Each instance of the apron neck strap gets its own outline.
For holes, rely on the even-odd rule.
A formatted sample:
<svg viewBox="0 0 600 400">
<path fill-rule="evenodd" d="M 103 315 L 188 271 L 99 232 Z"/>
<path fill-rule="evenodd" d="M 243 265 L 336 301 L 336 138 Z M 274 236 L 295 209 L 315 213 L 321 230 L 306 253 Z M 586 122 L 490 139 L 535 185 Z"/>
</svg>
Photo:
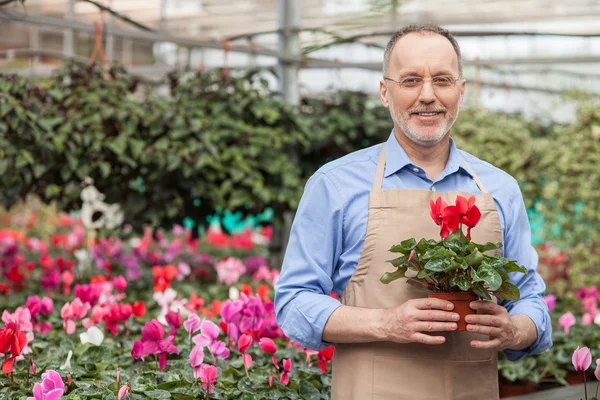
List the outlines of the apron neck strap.
<svg viewBox="0 0 600 400">
<path fill-rule="evenodd" d="M 377 192 L 381 191 L 384 173 L 385 168 L 386 156 L 386 147 L 384 143 L 381 151 L 377 167 L 375 178 L 372 191 Z M 483 194 L 487 194 L 488 192 L 483 184 L 479 178 L 470 165 L 462 155 L 463 154 L 458 153 L 465 163 L 466 166 L 480 190 Z"/>
</svg>

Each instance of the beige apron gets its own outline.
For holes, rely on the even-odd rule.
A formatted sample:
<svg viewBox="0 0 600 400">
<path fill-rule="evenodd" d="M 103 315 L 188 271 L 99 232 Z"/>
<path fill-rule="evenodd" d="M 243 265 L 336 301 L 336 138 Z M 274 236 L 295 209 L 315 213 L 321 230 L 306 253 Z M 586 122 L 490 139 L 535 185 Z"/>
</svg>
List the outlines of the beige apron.
<svg viewBox="0 0 600 400">
<path fill-rule="evenodd" d="M 472 339 L 487 340 L 488 337 L 464 331 L 443 333 L 447 340 L 443 345 L 427 345 L 418 343 L 400 344 L 385 342 L 358 344 L 336 344 L 334 353 L 333 366 L 332 400 L 498 400 L 497 352 L 493 350 L 474 349 L 469 346 Z M 385 145 L 379 160 L 373 188 L 370 194 L 367 231 L 360 260 L 341 297 L 342 303 L 349 306 L 372 308 L 389 308 L 397 306 L 410 299 L 427 297 L 428 293 L 426 289 L 407 284 L 405 277 L 386 285 L 380 282 L 380 277 L 386 272 L 394 271 L 392 265 L 385 261 L 394 257 L 388 250 L 395 244 L 412 237 L 416 239 L 439 239 L 439 228 L 430 217 L 429 200 L 441 197 L 449 204 L 454 204 L 457 195 L 472 196 L 464 192 L 438 193 L 426 190 L 406 189 L 381 190 L 385 163 Z M 476 203 L 482 214 L 480 222 L 471 232 L 473 241 L 481 243 L 502 241 L 502 233 L 494 201 L 467 162 L 469 169 L 482 194 L 476 196 Z M 414 270 L 406 274 L 414 276 Z"/>
</svg>

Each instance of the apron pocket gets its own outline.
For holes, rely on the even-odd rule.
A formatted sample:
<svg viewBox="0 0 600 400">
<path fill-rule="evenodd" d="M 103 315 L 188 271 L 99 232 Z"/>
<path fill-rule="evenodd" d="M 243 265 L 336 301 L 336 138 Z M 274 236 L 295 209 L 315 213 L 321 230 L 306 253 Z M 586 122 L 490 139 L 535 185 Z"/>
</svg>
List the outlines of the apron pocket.
<svg viewBox="0 0 600 400">
<path fill-rule="evenodd" d="M 373 360 L 373 377 L 372 400 L 498 400 L 497 366 L 495 360 L 475 361 L 464 361 L 438 360 L 414 358 L 398 358 L 375 356 Z"/>
<path fill-rule="evenodd" d="M 444 372 L 439 362 L 431 359 L 418 359 L 396 358 L 376 356 L 373 359 L 373 381 L 372 400 L 439 400 L 444 398 L 444 392 L 445 380 L 443 376 Z"/>
</svg>

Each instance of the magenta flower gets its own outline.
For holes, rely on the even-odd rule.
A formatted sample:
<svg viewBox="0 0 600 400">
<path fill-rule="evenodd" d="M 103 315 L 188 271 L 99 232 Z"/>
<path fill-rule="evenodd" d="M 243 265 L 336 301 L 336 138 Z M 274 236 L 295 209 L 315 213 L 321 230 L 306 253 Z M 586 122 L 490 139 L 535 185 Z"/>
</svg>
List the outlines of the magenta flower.
<svg viewBox="0 0 600 400">
<path fill-rule="evenodd" d="M 588 326 L 593 324 L 594 318 L 591 313 L 585 313 L 582 317 L 582 325 L 584 326 Z"/>
<path fill-rule="evenodd" d="M 160 340 L 158 343 L 158 349 L 156 354 L 160 355 L 159 356 L 159 365 L 161 370 L 164 370 L 166 367 L 167 355 L 172 353 L 179 354 L 179 351 L 177 347 L 173 345 L 174 336 L 170 336 L 165 340 Z"/>
<path fill-rule="evenodd" d="M 577 347 L 573 354 L 572 358 L 572 362 L 577 372 L 578 371 L 586 371 L 590 366 L 592 362 L 592 357 L 590 349 L 587 347 L 582 347 L 584 348 Z"/>
<path fill-rule="evenodd" d="M 120 275 L 113 279 L 112 283 L 115 288 L 120 292 L 124 292 L 127 287 L 127 282 L 125 278 L 121 275 Z"/>
<path fill-rule="evenodd" d="M 269 338 L 261 338 L 259 342 L 259 344 L 261 348 L 264 352 L 271 353 L 271 354 L 276 352 L 277 348 L 277 347 L 273 340 Z"/>
<path fill-rule="evenodd" d="M 194 370 L 194 379 L 200 379 L 202 366 L 204 359 L 204 348 L 202 347 L 195 346 L 190 353 L 189 360 L 191 365 Z"/>
<path fill-rule="evenodd" d="M 203 389 L 208 391 L 209 393 L 214 391 L 214 384 L 216 381 L 216 377 L 219 370 L 214 366 L 210 365 L 206 365 L 201 369 L 200 379 L 203 384 L 202 387 Z"/>
<path fill-rule="evenodd" d="M 143 352 L 143 343 L 138 340 L 133 343 L 131 354 L 133 360 L 139 360 L 144 361 Z"/>
<path fill-rule="evenodd" d="M 557 298 L 555 295 L 548 295 L 544 297 L 544 299 L 548 307 L 549 311 L 553 311 L 555 307 L 555 305 Z"/>
<path fill-rule="evenodd" d="M 597 380 L 600 381 L 600 359 L 597 359 L 596 362 L 596 368 L 594 372 L 594 374 Z"/>
<path fill-rule="evenodd" d="M 64 393 L 64 384 L 61 377 L 55 370 L 49 370 L 42 374 L 42 383 L 35 383 L 33 390 L 33 397 L 28 397 L 28 400 L 55 400 L 61 397 Z"/>
<path fill-rule="evenodd" d="M 252 359 L 251 355 L 247 353 L 243 353 L 242 358 L 243 358 L 243 362 L 246 369 L 250 369 L 252 365 Z"/>
<path fill-rule="evenodd" d="M 150 340 L 155 341 L 162 340 L 164 337 L 164 326 L 159 322 L 155 318 L 145 324 L 141 331 L 143 336 Z"/>
<path fill-rule="evenodd" d="M 565 336 L 566 335 L 570 334 L 569 333 L 570 328 L 575 325 L 576 321 L 575 317 L 571 312 L 567 312 L 559 318 L 559 325 L 563 328 Z"/>
<path fill-rule="evenodd" d="M 292 366 L 292 360 L 290 359 L 284 359 L 283 362 L 283 372 L 281 373 L 280 380 L 282 384 L 287 385 L 289 382 L 289 372 L 291 372 Z"/>
<path fill-rule="evenodd" d="M 201 325 L 201 321 L 199 317 L 195 314 L 192 313 L 184 323 L 184 326 L 189 335 L 190 340 L 191 339 L 192 335 L 200 329 Z"/>
<path fill-rule="evenodd" d="M 48 316 L 53 310 L 54 306 L 53 301 L 50 297 L 45 297 L 41 299 L 40 311 L 44 316 Z"/>
<path fill-rule="evenodd" d="M 169 310 L 165 316 L 166 321 L 169 326 L 172 330 L 170 334 L 176 334 L 182 325 L 182 320 L 180 312 L 178 311 Z"/>
</svg>

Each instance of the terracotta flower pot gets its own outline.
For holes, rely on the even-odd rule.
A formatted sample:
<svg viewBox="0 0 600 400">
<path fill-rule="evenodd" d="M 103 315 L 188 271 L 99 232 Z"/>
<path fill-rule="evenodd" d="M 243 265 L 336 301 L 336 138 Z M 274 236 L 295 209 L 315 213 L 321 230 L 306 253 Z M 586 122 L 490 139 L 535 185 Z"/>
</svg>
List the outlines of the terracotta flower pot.
<svg viewBox="0 0 600 400">
<path fill-rule="evenodd" d="M 465 316 L 470 314 L 474 314 L 476 312 L 470 308 L 469 304 L 474 301 L 476 301 L 480 298 L 472 292 L 456 292 L 454 293 L 432 293 L 427 296 L 430 298 L 437 298 L 449 301 L 454 304 L 454 309 L 451 311 L 458 313 L 460 317 L 459 321 L 457 321 L 457 331 L 465 331 L 467 323 L 465 321 Z"/>
<path fill-rule="evenodd" d="M 535 384 L 531 382 L 523 383 L 509 383 L 501 382 L 499 388 L 500 398 L 508 398 L 522 395 L 526 394 L 535 393 L 537 389 Z"/>
</svg>

